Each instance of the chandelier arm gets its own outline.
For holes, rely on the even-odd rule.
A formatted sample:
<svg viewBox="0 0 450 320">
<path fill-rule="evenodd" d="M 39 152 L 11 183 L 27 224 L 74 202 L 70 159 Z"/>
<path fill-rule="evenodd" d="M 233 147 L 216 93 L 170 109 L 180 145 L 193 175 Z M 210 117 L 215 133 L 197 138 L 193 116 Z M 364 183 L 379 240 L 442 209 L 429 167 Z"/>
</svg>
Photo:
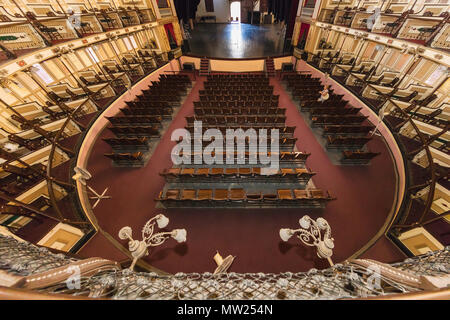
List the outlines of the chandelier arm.
<svg viewBox="0 0 450 320">
<path fill-rule="evenodd" d="M 151 238 L 153 234 L 154 230 L 155 223 L 156 217 L 154 217 L 147 221 L 147 222 L 142 229 L 142 240 L 147 243 L 147 239 Z"/>
<path fill-rule="evenodd" d="M 316 245 L 320 240 L 321 242 L 321 232 L 319 227 L 316 221 L 310 218 L 311 225 L 310 226 L 310 231 L 313 235 L 315 238 Z"/>
<path fill-rule="evenodd" d="M 144 241 L 146 242 L 147 247 L 152 246 L 159 246 L 172 236 L 173 232 L 161 232 L 153 235 Z"/>
<path fill-rule="evenodd" d="M 305 245 L 310 246 L 315 246 L 316 241 L 317 243 L 317 238 L 310 232 L 304 229 L 296 229 L 298 230 L 293 230 L 293 234 L 298 233 L 297 236 Z M 309 241 L 313 240 L 312 241 L 312 242 Z"/>
</svg>

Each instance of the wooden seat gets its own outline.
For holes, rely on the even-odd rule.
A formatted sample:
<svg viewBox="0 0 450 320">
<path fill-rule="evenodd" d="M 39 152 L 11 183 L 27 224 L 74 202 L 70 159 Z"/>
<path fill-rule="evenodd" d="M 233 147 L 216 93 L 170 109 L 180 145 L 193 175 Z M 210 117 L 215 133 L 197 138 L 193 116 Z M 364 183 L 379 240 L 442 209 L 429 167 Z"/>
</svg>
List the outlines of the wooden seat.
<svg viewBox="0 0 450 320">
<path fill-rule="evenodd" d="M 178 200 L 179 195 L 180 191 L 179 189 L 168 189 L 166 192 L 165 198 L 167 199 L 174 200 Z"/>
<path fill-rule="evenodd" d="M 253 167 L 252 170 L 252 174 L 253 176 L 257 176 L 261 175 L 261 168 L 259 167 Z"/>
<path fill-rule="evenodd" d="M 212 189 L 200 189 L 199 188 L 198 193 L 196 200 L 201 201 L 210 200 L 212 199 L 213 191 Z"/>
<path fill-rule="evenodd" d="M 295 172 L 298 176 L 299 175 L 306 173 L 309 173 L 308 169 L 304 168 L 295 168 Z"/>
<path fill-rule="evenodd" d="M 183 189 L 182 192 L 181 200 L 195 200 L 196 198 L 196 191 L 198 190 L 192 189 Z"/>
<path fill-rule="evenodd" d="M 278 197 L 281 200 L 292 200 L 294 199 L 292 195 L 292 193 L 290 189 L 277 189 Z"/>
<path fill-rule="evenodd" d="M 206 178 L 209 174 L 209 170 L 211 169 L 207 168 L 198 168 L 194 174 L 196 176 L 206 176 Z"/>
<path fill-rule="evenodd" d="M 178 176 L 180 173 L 181 169 L 179 168 L 170 168 L 168 169 L 164 172 L 168 175 L 174 176 Z"/>
<path fill-rule="evenodd" d="M 295 173 L 294 169 L 290 168 L 282 168 L 280 169 L 281 173 L 282 176 L 291 175 L 295 174 Z"/>
<path fill-rule="evenodd" d="M 277 194 L 263 194 L 263 200 L 266 201 L 271 202 L 278 201 L 279 199 Z"/>
<path fill-rule="evenodd" d="M 218 201 L 224 201 L 228 200 L 228 190 L 226 189 L 216 189 L 214 193 L 214 195 L 213 200 Z"/>
<path fill-rule="evenodd" d="M 308 199 L 309 197 L 309 195 L 308 190 L 306 190 L 294 189 L 294 193 L 295 199 Z"/>
<path fill-rule="evenodd" d="M 248 202 L 260 202 L 262 199 L 262 194 L 260 193 L 247 193 L 246 196 Z"/>
<path fill-rule="evenodd" d="M 246 191 L 245 193 L 244 189 L 231 189 L 229 199 L 233 201 L 244 201 L 246 198 Z"/>
<path fill-rule="evenodd" d="M 317 199 L 326 199 L 327 197 L 326 193 L 322 190 L 318 189 L 311 189 L 310 192 L 312 198 Z"/>
<path fill-rule="evenodd" d="M 253 173 L 252 172 L 251 168 L 239 168 L 239 175 L 242 176 L 249 176 Z"/>
<path fill-rule="evenodd" d="M 184 168 L 182 169 L 181 170 L 181 175 L 188 175 L 193 176 L 195 171 L 195 168 Z"/>
<path fill-rule="evenodd" d="M 211 168 L 210 173 L 210 175 L 215 176 L 221 176 L 225 173 L 224 172 L 223 168 Z"/>
<path fill-rule="evenodd" d="M 224 174 L 226 175 L 237 176 L 238 172 L 238 168 L 225 168 L 225 170 Z"/>
</svg>

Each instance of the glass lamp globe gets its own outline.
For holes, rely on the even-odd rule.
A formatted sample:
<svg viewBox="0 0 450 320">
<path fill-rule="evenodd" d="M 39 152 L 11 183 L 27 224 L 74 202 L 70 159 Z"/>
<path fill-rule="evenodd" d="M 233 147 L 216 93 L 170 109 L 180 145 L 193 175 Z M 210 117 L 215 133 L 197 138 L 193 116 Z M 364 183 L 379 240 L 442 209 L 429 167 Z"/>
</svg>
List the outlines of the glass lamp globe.
<svg viewBox="0 0 450 320">
<path fill-rule="evenodd" d="M 290 230 L 290 229 L 285 228 L 281 228 L 279 233 L 280 237 L 283 241 L 288 241 L 292 235 L 291 231 Z"/>
<path fill-rule="evenodd" d="M 159 228 L 163 228 L 167 226 L 169 222 L 169 219 L 165 216 L 161 214 L 160 214 L 156 220 L 157 224 Z"/>
<path fill-rule="evenodd" d="M 187 231 L 184 229 L 177 229 L 173 231 L 173 233 L 172 238 L 176 240 L 177 242 L 181 243 L 186 241 L 187 237 Z"/>
</svg>

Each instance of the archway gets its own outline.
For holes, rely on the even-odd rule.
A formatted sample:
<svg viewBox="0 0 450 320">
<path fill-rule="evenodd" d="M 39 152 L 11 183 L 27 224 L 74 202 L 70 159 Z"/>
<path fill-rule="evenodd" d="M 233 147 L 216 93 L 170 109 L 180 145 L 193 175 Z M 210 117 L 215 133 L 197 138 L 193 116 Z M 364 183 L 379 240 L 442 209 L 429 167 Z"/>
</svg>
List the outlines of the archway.
<svg viewBox="0 0 450 320">
<path fill-rule="evenodd" d="M 241 2 L 239 1 L 235 1 L 230 4 L 230 9 L 231 21 L 240 23 L 241 19 Z"/>
</svg>

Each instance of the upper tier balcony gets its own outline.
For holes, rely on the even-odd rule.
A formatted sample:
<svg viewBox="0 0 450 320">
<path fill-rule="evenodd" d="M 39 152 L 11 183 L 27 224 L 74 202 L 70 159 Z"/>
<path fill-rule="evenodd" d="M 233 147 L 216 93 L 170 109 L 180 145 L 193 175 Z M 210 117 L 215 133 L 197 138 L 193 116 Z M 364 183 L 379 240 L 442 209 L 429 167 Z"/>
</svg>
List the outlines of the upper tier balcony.
<svg viewBox="0 0 450 320">
<path fill-rule="evenodd" d="M 30 4 L 25 10 L 31 11 L 15 11 L 7 10 L 4 6 L 0 6 L 0 62 L 10 59 L 15 59 L 20 56 L 36 50 L 62 43 L 117 29 L 144 24 L 157 21 L 152 9 L 143 9 L 136 7 L 119 8 L 115 9 L 110 7 L 101 9 L 95 8 L 89 9 L 83 4 L 72 4 L 66 12 L 54 9 L 50 4 Z"/>
<path fill-rule="evenodd" d="M 421 11 L 416 13 L 412 10 L 402 11 L 388 9 L 383 12 L 377 11 L 368 11 L 366 7 L 353 8 L 345 7 L 347 8 L 322 9 L 319 14 L 318 21 L 366 31 L 394 38 L 408 41 L 432 48 L 446 51 L 450 50 L 450 44 L 447 40 L 450 30 L 450 13 L 441 6 L 433 6 L 429 8 L 425 6 Z"/>
</svg>

